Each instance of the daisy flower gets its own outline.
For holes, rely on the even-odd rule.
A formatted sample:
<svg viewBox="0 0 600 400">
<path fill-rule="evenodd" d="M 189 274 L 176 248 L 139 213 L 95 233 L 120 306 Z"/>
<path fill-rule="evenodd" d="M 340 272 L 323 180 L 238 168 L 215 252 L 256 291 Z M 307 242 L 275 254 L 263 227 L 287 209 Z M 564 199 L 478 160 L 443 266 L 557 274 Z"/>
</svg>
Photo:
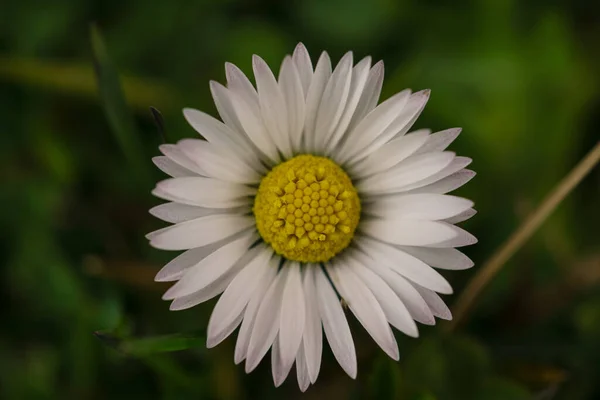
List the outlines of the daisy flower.
<svg viewBox="0 0 600 400">
<path fill-rule="evenodd" d="M 416 322 L 433 325 L 436 317 L 449 320 L 452 314 L 437 293 L 451 294 L 451 286 L 434 268 L 457 270 L 472 267 L 471 260 L 454 248 L 475 243 L 475 237 L 454 225 L 475 215 L 472 201 L 446 194 L 471 180 L 475 173 L 464 168 L 472 161 L 445 150 L 461 131 L 453 128 L 432 134 L 428 129 L 407 133 L 423 109 L 429 97 L 429 90 L 417 92 L 403 91 L 378 104 L 384 73 L 383 62 L 372 65 L 370 56 L 353 65 L 353 53 L 346 53 L 333 69 L 328 53 L 323 52 L 314 66 L 304 45 L 299 44 L 292 55 L 284 58 L 277 78 L 260 56 L 252 57 L 256 88 L 237 66 L 226 63 L 227 86 L 210 81 L 210 87 L 221 121 L 193 108 L 183 110 L 186 120 L 205 139 L 186 139 L 159 147 L 163 155 L 153 159 L 156 165 L 172 178 L 158 183 L 152 194 L 169 202 L 150 209 L 151 214 L 173 225 L 148 234 L 151 246 L 166 250 L 186 250 L 158 272 L 156 281 L 177 281 L 162 297 L 172 301 L 170 310 L 187 309 L 221 294 L 208 323 L 207 347 L 216 346 L 238 328 L 234 360 L 251 373 L 271 348 L 272 374 L 276 387 L 284 381 L 295 363 L 299 387 L 303 391 L 319 377 L 324 333 L 335 358 L 352 379 L 358 374 L 354 343 L 342 303 L 346 306 L 386 354 L 397 361 L 399 352 L 391 326 L 412 337 L 418 336 Z"/>
</svg>

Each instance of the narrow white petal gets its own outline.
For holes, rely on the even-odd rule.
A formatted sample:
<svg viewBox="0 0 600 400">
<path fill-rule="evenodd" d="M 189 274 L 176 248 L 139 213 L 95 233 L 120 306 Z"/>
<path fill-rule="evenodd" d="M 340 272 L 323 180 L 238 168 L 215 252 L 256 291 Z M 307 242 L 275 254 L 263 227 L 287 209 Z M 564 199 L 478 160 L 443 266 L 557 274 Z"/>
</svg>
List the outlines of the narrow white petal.
<svg viewBox="0 0 600 400">
<path fill-rule="evenodd" d="M 404 193 L 432 193 L 445 194 L 457 189 L 471 180 L 476 174 L 474 171 L 464 169 L 442 178 L 437 181 L 414 189 L 405 191 Z"/>
<path fill-rule="evenodd" d="M 468 246 L 477 243 L 477 238 L 473 235 L 465 230 L 459 227 L 453 225 L 447 224 L 444 222 L 439 222 L 445 224 L 454 231 L 455 235 L 454 237 L 445 241 L 437 243 L 431 244 L 431 247 L 447 248 L 450 247 L 459 247 Z"/>
<path fill-rule="evenodd" d="M 165 250 L 185 250 L 205 246 L 226 238 L 244 230 L 254 225 L 254 218 L 249 216 L 230 214 L 224 214 L 220 215 L 212 215 L 184 222 L 167 227 L 149 234 L 150 244 L 154 247 Z"/>
<path fill-rule="evenodd" d="M 405 305 L 385 281 L 381 277 L 358 261 L 352 259 L 349 263 L 350 267 L 371 291 L 379 303 L 386 317 L 390 324 L 406 334 L 413 337 L 418 337 L 418 330 L 414 321 Z"/>
<path fill-rule="evenodd" d="M 304 351 L 301 349 L 298 353 L 296 357 L 296 367 L 298 384 L 301 391 L 305 392 L 311 382 L 310 378 L 307 364 Z"/>
<path fill-rule="evenodd" d="M 247 164 L 258 172 L 264 172 L 264 168 L 260 163 L 254 152 L 247 147 L 250 143 L 246 136 L 234 131 L 233 129 L 209 115 L 201 111 L 189 108 L 183 110 L 184 116 L 190 125 L 209 142 L 222 148 L 226 148 L 230 151 L 234 153 L 240 158 L 244 160 Z"/>
<path fill-rule="evenodd" d="M 240 207 L 228 209 L 216 208 L 207 208 L 171 202 L 156 206 L 149 210 L 150 214 L 164 221 L 172 223 L 177 223 L 210 215 L 221 214 L 236 214 L 243 213 L 248 211 L 247 207 Z"/>
<path fill-rule="evenodd" d="M 443 131 L 437 132 L 429 136 L 429 137 L 425 145 L 419 149 L 417 153 L 422 153 L 438 151 L 444 151 L 459 135 L 462 129 L 460 128 L 452 128 Z"/>
<path fill-rule="evenodd" d="M 257 96 L 257 92 L 256 90 L 246 75 L 235 65 L 226 61 L 225 68 L 227 83 L 228 88 L 234 92 L 236 92 L 249 101 L 254 103 L 258 103 Z"/>
<path fill-rule="evenodd" d="M 430 91 L 424 90 L 413 94 L 409 97 L 400 111 L 396 113 L 393 120 L 384 130 L 374 137 L 370 143 L 353 157 L 352 161 L 359 160 L 371 154 L 392 139 L 402 137 L 412 126 L 422 111 L 429 97 Z"/>
<path fill-rule="evenodd" d="M 390 219 L 394 220 L 403 219 L 432 220 L 441 220 L 454 217 L 468 210 L 473 206 L 473 202 L 467 199 L 453 196 L 423 193 L 425 194 L 411 194 L 387 197 L 381 199 L 376 201 L 367 207 L 369 213 L 385 219 Z"/>
<path fill-rule="evenodd" d="M 290 370 L 293 365 L 293 359 L 291 363 L 284 363 L 282 359 L 280 341 L 277 339 L 281 336 L 278 334 L 273 341 L 273 345 L 271 349 L 271 353 L 272 375 L 275 387 L 279 387 L 285 380 L 289 374 Z"/>
<path fill-rule="evenodd" d="M 287 110 L 289 135 L 293 151 L 298 152 L 301 146 L 305 115 L 305 99 L 302 85 L 296 65 L 289 56 L 284 59 L 280 70 L 279 83 L 284 97 Z"/>
<path fill-rule="evenodd" d="M 263 122 L 275 144 L 285 157 L 288 158 L 292 155 L 291 145 L 288 128 L 288 118 L 286 105 L 284 96 L 271 70 L 263 59 L 258 56 L 254 55 L 252 59 L 252 63 L 258 91 L 258 99 Z"/>
<path fill-rule="evenodd" d="M 234 354 L 234 362 L 237 364 L 241 363 L 246 357 L 252 331 L 258 310 L 259 307 L 268 289 L 277 275 L 277 269 L 279 265 L 279 257 L 274 257 L 269 261 L 270 272 L 266 275 L 264 279 L 260 280 L 258 286 L 253 293 L 251 298 L 245 310 L 243 320 L 239 331 Z"/>
<path fill-rule="evenodd" d="M 315 150 L 316 136 L 316 121 L 317 115 L 321 102 L 323 92 L 332 72 L 330 59 L 327 53 L 323 52 L 318 61 L 306 95 L 306 104 L 304 130 L 305 151 L 311 152 Z"/>
<path fill-rule="evenodd" d="M 215 81 L 210 81 L 210 90 L 217 110 L 223 121 L 230 129 L 236 133 L 239 141 L 248 141 L 247 137 L 236 113 L 230 98 L 229 89 Z"/>
<path fill-rule="evenodd" d="M 419 183 L 429 179 L 436 175 L 450 165 L 455 158 L 455 154 L 450 152 L 437 152 L 411 156 L 400 163 L 396 166 L 386 171 L 374 175 L 357 183 L 357 189 L 362 192 L 368 195 L 381 194 L 389 194 L 408 190 L 414 187 L 418 187 Z"/>
<path fill-rule="evenodd" d="M 378 61 L 370 70 L 364 88 L 361 94 L 360 98 L 347 129 L 350 131 L 354 129 L 363 119 L 367 115 L 377 106 L 383 83 L 384 73 L 384 66 L 383 61 Z"/>
<path fill-rule="evenodd" d="M 361 238 L 359 243 L 365 252 L 366 252 L 377 261 L 387 266 L 395 272 L 423 286 L 441 293 L 449 294 L 453 292 L 450 285 L 442 275 L 419 259 L 393 246 L 366 238 Z"/>
<path fill-rule="evenodd" d="M 232 146 L 228 146 L 224 148 L 200 139 L 185 139 L 178 142 L 180 148 L 203 172 L 205 176 L 234 183 L 249 184 L 254 184 L 260 181 L 261 175 L 247 163 L 238 157 L 232 157 L 231 150 Z"/>
<path fill-rule="evenodd" d="M 431 290 L 423 287 L 413 282 L 411 282 L 415 288 L 421 295 L 427 303 L 432 312 L 434 316 L 446 320 L 452 320 L 452 315 L 450 310 L 438 294 Z"/>
<path fill-rule="evenodd" d="M 276 278 L 265 295 L 259 307 L 252 331 L 249 344 L 245 367 L 246 374 L 255 369 L 266 353 L 271 346 L 279 330 L 280 311 L 283 294 L 288 273 L 288 268 L 284 265 L 279 272 Z"/>
<path fill-rule="evenodd" d="M 321 153 L 332 135 L 344 111 L 350 88 L 352 73 L 353 56 L 352 52 L 348 52 L 342 58 L 333 72 L 324 90 L 319 109 L 317 113 L 316 126 L 316 131 L 317 135 L 316 142 L 317 150 Z"/>
<path fill-rule="evenodd" d="M 425 188 L 425 186 L 435 183 L 461 170 L 467 166 L 473 161 L 469 157 L 455 157 L 443 168 L 434 173 L 427 176 L 421 179 L 403 183 L 403 185 L 393 190 L 393 192 L 406 192 L 411 191 L 412 193 L 419 192 L 434 192 Z M 435 152 L 425 154 L 415 155 L 410 159 L 422 157 L 426 158 L 429 157 L 440 157 L 440 155 L 449 154 L 454 154 L 447 152 Z M 413 190 L 421 188 L 420 191 Z M 437 190 L 435 192 L 439 193 L 441 191 Z M 445 191 L 447 192 L 453 190 L 453 189 Z"/>
<path fill-rule="evenodd" d="M 244 131 L 256 147 L 258 149 L 273 162 L 278 162 L 280 158 L 275 144 L 268 132 L 263 122 L 258 102 L 247 98 L 238 92 L 232 90 L 229 96 Z"/>
<path fill-rule="evenodd" d="M 255 194 L 256 189 L 243 185 L 211 178 L 201 177 L 183 177 L 164 180 L 158 183 L 152 194 L 160 198 L 184 204 L 210 208 L 230 208 L 250 204 L 249 196 Z"/>
<path fill-rule="evenodd" d="M 462 270 L 470 268 L 474 265 L 473 261 L 468 257 L 459 251 L 453 248 L 440 248 L 422 247 L 398 246 L 398 248 L 420 259 L 429 265 L 435 268 L 451 270 Z"/>
<path fill-rule="evenodd" d="M 377 274 L 385 281 L 401 300 L 408 310 L 412 318 L 418 322 L 428 325 L 435 325 L 435 319 L 426 302 L 415 288 L 403 277 L 369 256 L 361 252 L 357 252 L 353 255 L 362 262 L 362 264 Z M 367 248 L 365 250 L 370 255 L 376 250 Z"/>
<path fill-rule="evenodd" d="M 213 310 L 209 321 L 207 335 L 207 347 L 211 348 L 217 345 L 229 335 L 241 321 L 244 310 L 249 301 L 260 282 L 268 274 L 277 272 L 269 264 L 269 259 L 273 251 L 261 244 L 255 258 L 250 261 L 234 278 L 221 297 Z"/>
<path fill-rule="evenodd" d="M 399 353 L 396 341 L 393 335 L 384 312 L 374 295 L 352 270 L 348 265 L 341 265 L 345 262 L 343 261 L 334 265 L 328 265 L 327 270 L 333 282 L 355 316 L 375 341 L 392 359 L 399 360 Z"/>
<path fill-rule="evenodd" d="M 302 340 L 302 336 L 304 332 L 306 315 L 306 306 L 303 289 L 301 272 L 299 263 L 290 263 L 287 267 L 289 271 L 281 305 L 281 311 L 279 333 L 279 341 L 281 361 L 285 369 L 291 366 L 295 359 Z"/>
<path fill-rule="evenodd" d="M 207 256 L 233 239 L 228 238 L 224 240 L 205 246 L 188 250 L 184 252 L 172 260 L 161 269 L 157 274 L 154 281 L 161 282 L 166 282 L 179 280 L 183 275 L 187 269 L 195 265 Z"/>
<path fill-rule="evenodd" d="M 408 89 L 393 96 L 382 103 L 372 111 L 361 121 L 357 125 L 348 135 L 340 151 L 339 158 L 341 164 L 353 159 L 358 154 L 364 154 L 365 149 L 369 149 L 370 147 L 380 136 L 393 121 L 396 116 L 403 108 L 408 100 L 410 93 Z"/>
<path fill-rule="evenodd" d="M 295 64 L 298 71 L 304 95 L 306 96 L 313 77 L 313 69 L 312 62 L 310 58 L 309 54 L 305 46 L 300 42 L 296 47 L 293 54 L 293 60 Z"/>
<path fill-rule="evenodd" d="M 322 353 L 322 347 L 323 343 L 321 318 L 319 315 L 319 307 L 317 294 L 317 290 L 315 284 L 315 270 L 321 266 L 315 265 L 307 265 L 304 269 L 304 273 L 303 286 L 306 303 L 306 319 L 305 328 L 303 336 L 303 347 L 305 355 L 305 360 L 308 370 L 309 379 L 312 383 L 316 382 L 320 370 Z"/>
<path fill-rule="evenodd" d="M 448 240 L 455 238 L 458 234 L 449 225 L 442 222 L 410 219 L 365 219 L 361 224 L 361 230 L 368 235 L 384 242 L 398 245 L 415 246 L 430 246 L 439 243 L 443 243 Z"/>
<path fill-rule="evenodd" d="M 453 217 L 444 219 L 444 222 L 446 222 L 450 224 L 455 224 L 466 221 L 478 213 L 477 212 L 474 208 L 469 208 L 463 212 Z"/>
<path fill-rule="evenodd" d="M 203 175 L 203 171 L 193 162 L 189 159 L 177 145 L 171 144 L 163 144 L 159 146 L 159 149 L 164 155 L 177 164 L 187 170 L 191 171 L 195 174 Z"/>
<path fill-rule="evenodd" d="M 326 153 L 331 154 L 347 131 L 360 99 L 366 84 L 371 63 L 371 57 L 364 57 L 352 70 L 351 80 L 348 97 L 340 120 L 332 136 L 327 145 Z"/>
<path fill-rule="evenodd" d="M 168 175 L 175 178 L 180 177 L 192 176 L 196 176 L 197 174 L 176 163 L 166 156 L 157 156 L 152 158 L 153 163 L 162 171 Z"/>
<path fill-rule="evenodd" d="M 323 324 L 324 331 L 333 353 L 336 359 L 342 368 L 351 378 L 355 379 L 357 374 L 357 362 L 354 344 L 348 324 L 339 300 L 326 276 L 321 269 L 317 269 L 315 275 L 315 280 L 319 307 L 319 311 Z"/>
<path fill-rule="evenodd" d="M 211 284 L 229 271 L 247 251 L 251 243 L 257 238 L 255 232 L 250 232 L 218 249 L 200 261 L 195 265 L 187 269 L 181 279 L 163 295 L 163 299 L 169 300 L 188 295 L 198 291 Z"/>
<path fill-rule="evenodd" d="M 236 274 L 230 271 L 228 273 L 224 274 L 219 278 L 205 287 L 195 292 L 185 296 L 179 297 L 173 300 L 169 308 L 172 311 L 176 311 L 188 309 L 211 299 L 221 294 L 230 283 Z"/>
<path fill-rule="evenodd" d="M 426 143 L 430 130 L 419 130 L 405 136 L 392 140 L 368 156 L 349 168 L 357 178 L 364 178 L 371 175 L 388 170 L 397 165 L 411 155 L 416 153 L 418 149 Z"/>
</svg>

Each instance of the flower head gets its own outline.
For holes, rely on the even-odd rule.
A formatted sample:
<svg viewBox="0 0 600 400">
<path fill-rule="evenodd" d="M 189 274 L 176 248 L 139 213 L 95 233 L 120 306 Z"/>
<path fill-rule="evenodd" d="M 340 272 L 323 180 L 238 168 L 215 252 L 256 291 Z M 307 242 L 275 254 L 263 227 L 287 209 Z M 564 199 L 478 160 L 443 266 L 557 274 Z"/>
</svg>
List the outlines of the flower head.
<svg viewBox="0 0 600 400">
<path fill-rule="evenodd" d="M 234 359 L 237 364 L 245 360 L 247 373 L 253 370 L 271 348 L 272 376 L 277 387 L 284 381 L 295 363 L 299 387 L 304 391 L 319 375 L 324 333 L 337 361 L 353 379 L 358 371 L 352 336 L 341 303 L 341 298 L 380 347 L 393 359 L 398 359 L 398 348 L 390 325 L 410 336 L 419 336 L 415 322 L 435 324 L 435 317 L 451 319 L 450 312 L 437 293 L 451 293 L 451 286 L 435 269 L 466 269 L 474 264 L 455 248 L 477 242 L 473 236 L 454 225 L 475 215 L 471 201 L 446 194 L 470 180 L 475 173 L 464 168 L 472 161 L 445 150 L 461 130 L 451 129 L 432 134 L 427 129 L 407 133 L 425 106 L 430 91 L 402 91 L 378 105 L 383 79 L 383 63 L 372 65 L 369 56 L 353 66 L 353 53 L 347 53 L 333 70 L 329 57 L 324 51 L 314 67 L 302 43 L 283 61 L 277 80 L 265 62 L 255 55 L 253 61 L 256 89 L 237 67 L 226 63 L 227 87 L 212 81 L 210 88 L 222 122 L 200 111 L 185 108 L 184 117 L 205 139 L 188 139 L 159 148 L 164 155 L 153 159 L 158 167 L 173 178 L 160 182 L 153 193 L 168 202 L 151 209 L 152 215 L 174 224 L 148 235 L 152 246 L 167 250 L 186 250 L 163 268 L 155 279 L 159 281 L 178 281 L 162 297 L 172 301 L 171 310 L 187 309 L 221 294 L 208 324 L 207 347 L 214 347 L 239 327 Z"/>
</svg>

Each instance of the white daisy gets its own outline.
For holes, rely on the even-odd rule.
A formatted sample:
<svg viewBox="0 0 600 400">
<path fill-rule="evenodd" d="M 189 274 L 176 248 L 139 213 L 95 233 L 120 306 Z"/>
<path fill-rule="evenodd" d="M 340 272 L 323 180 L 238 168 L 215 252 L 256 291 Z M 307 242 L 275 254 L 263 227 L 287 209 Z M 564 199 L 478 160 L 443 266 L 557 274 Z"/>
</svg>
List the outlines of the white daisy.
<svg viewBox="0 0 600 400">
<path fill-rule="evenodd" d="M 453 225 L 474 216 L 473 202 L 446 194 L 470 180 L 475 173 L 464 168 L 472 161 L 445 150 L 461 130 L 451 129 L 432 134 L 427 129 L 407 133 L 423 109 L 430 93 L 403 91 L 377 105 L 383 81 L 383 62 L 371 66 L 370 56 L 353 65 L 353 54 L 348 52 L 333 70 L 327 52 L 323 52 L 314 68 L 306 48 L 301 44 L 283 60 L 278 79 L 258 55 L 252 59 L 257 89 L 235 65 L 226 64 L 227 87 L 211 81 L 210 88 L 222 122 L 198 110 L 184 109 L 184 117 L 205 139 L 190 139 L 159 147 L 164 156 L 154 158 L 155 165 L 173 178 L 159 182 L 153 194 L 170 202 L 151 209 L 152 215 L 174 224 L 147 235 L 153 247 L 168 250 L 186 250 L 157 273 L 156 281 L 178 281 L 164 295 L 173 310 L 187 309 L 223 293 L 209 320 L 207 346 L 214 347 L 240 326 L 235 351 L 235 363 L 245 362 L 246 373 L 254 370 L 270 348 L 274 385 L 282 384 L 295 362 L 299 386 L 303 391 L 319 377 L 324 332 L 336 360 L 351 378 L 357 377 L 356 352 L 341 298 L 376 342 L 392 359 L 399 359 L 398 347 L 390 325 L 409 336 L 418 337 L 416 323 L 435 324 L 435 318 L 451 319 L 450 312 L 437 293 L 451 294 L 451 286 L 434 268 L 459 270 L 473 266 L 471 260 L 454 248 L 476 243 L 474 236 Z"/>
</svg>

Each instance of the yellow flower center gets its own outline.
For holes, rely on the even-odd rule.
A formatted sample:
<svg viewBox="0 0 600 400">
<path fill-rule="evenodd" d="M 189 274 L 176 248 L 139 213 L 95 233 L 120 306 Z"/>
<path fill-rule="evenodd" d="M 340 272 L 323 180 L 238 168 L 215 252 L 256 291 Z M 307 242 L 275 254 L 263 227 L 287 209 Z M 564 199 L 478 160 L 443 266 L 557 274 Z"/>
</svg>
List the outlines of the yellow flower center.
<svg viewBox="0 0 600 400">
<path fill-rule="evenodd" d="M 360 202 L 357 192 L 347 174 L 330 159 L 309 155 L 299 155 L 273 168 L 261 181 L 255 200 L 253 210 L 255 216 L 257 229 L 264 240 L 271 245 L 275 252 L 290 260 L 305 262 L 326 262 L 347 247 L 352 239 L 360 217 Z"/>
</svg>

